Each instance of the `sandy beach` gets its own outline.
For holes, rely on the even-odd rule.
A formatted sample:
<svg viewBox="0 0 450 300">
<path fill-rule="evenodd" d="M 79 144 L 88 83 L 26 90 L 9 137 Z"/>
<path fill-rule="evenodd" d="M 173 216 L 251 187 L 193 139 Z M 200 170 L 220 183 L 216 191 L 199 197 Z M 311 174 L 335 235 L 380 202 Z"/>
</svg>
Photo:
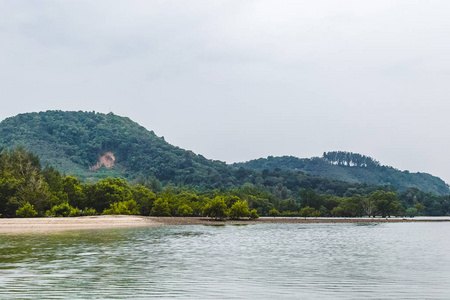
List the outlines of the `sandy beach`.
<svg viewBox="0 0 450 300">
<path fill-rule="evenodd" d="M 211 226 L 232 225 L 263 224 L 278 224 L 301 223 L 385 223 L 408 222 L 449 222 L 450 220 L 443 220 L 441 219 L 431 220 L 392 218 L 385 219 L 381 218 L 321 218 L 314 219 L 310 218 L 306 219 L 302 218 L 262 218 L 254 220 L 235 220 L 217 221 L 202 217 L 157 217 L 135 216 L 109 216 L 95 216 L 83 217 L 61 218 L 4 218 L 0 219 L 0 234 L 17 233 L 28 233 L 49 232 L 69 230 L 97 229 L 110 228 L 137 227 L 175 225 L 207 225 Z"/>
<path fill-rule="evenodd" d="M 95 229 L 110 228 L 132 227 L 153 226 L 162 225 L 148 217 L 132 216 L 95 216 L 56 218 L 4 218 L 0 219 L 0 233 L 16 233 L 39 232 L 46 232 L 70 230 Z"/>
</svg>

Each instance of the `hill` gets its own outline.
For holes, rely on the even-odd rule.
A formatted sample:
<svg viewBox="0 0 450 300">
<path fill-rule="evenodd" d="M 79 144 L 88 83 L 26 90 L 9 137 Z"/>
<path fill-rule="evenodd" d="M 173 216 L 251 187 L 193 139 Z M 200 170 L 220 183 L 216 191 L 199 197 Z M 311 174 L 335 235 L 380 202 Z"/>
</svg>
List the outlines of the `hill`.
<svg viewBox="0 0 450 300">
<path fill-rule="evenodd" d="M 22 147 L 38 156 L 43 166 L 51 166 L 66 175 L 73 175 L 85 182 L 95 182 L 108 176 L 125 178 L 149 186 L 153 189 L 170 184 L 192 187 L 198 190 L 229 188 L 249 184 L 268 191 L 282 198 L 295 197 L 299 189 L 310 188 L 322 193 L 344 195 L 349 188 L 364 195 L 378 188 L 362 184 L 356 184 L 304 174 L 300 172 L 283 171 L 265 172 L 233 168 L 220 161 L 209 160 L 202 156 L 169 144 L 161 137 L 139 125 L 128 118 L 115 115 L 111 113 L 47 111 L 45 112 L 21 114 L 4 120 L 0 124 L 0 146 L 10 149 Z"/>
<path fill-rule="evenodd" d="M 449 187 L 444 181 L 439 178 L 426 173 L 412 173 L 408 171 L 401 171 L 392 167 L 382 165 L 374 159 L 360 154 L 347 152 L 336 151 L 325 153 L 322 157 L 308 158 L 301 159 L 296 157 L 290 156 L 274 157 L 262 158 L 243 163 L 236 163 L 231 166 L 238 168 L 242 167 L 254 170 L 274 170 L 276 169 L 298 171 L 323 177 L 332 178 L 354 183 L 364 183 L 383 186 L 386 185 L 391 185 L 400 191 L 405 191 L 409 188 L 414 187 L 426 192 L 432 192 L 437 194 L 446 195 L 450 193 Z"/>
<path fill-rule="evenodd" d="M 39 156 L 43 165 L 51 165 L 63 173 L 77 176 L 86 181 L 92 181 L 109 176 L 128 178 L 133 178 L 153 176 L 161 181 L 212 187 L 219 187 L 231 184 L 227 180 L 233 171 L 223 162 L 209 160 L 204 157 L 171 145 L 165 141 L 163 137 L 156 136 L 154 132 L 146 129 L 128 118 L 111 114 L 104 114 L 92 112 L 74 112 L 49 111 L 45 112 L 21 114 L 4 120 L 0 124 L 0 145 L 9 148 L 23 147 Z"/>
<path fill-rule="evenodd" d="M 155 187 L 168 184 L 192 187 L 198 190 L 217 189 L 239 187 L 247 184 L 268 191 L 280 199 L 296 198 L 300 189 L 313 189 L 319 193 L 339 196 L 357 194 L 365 195 L 377 189 L 392 190 L 393 186 L 402 191 L 411 186 L 441 194 L 448 194 L 448 188 L 442 180 L 427 174 L 410 175 L 388 167 L 372 166 L 370 161 L 366 160 L 366 168 L 344 166 L 342 161 L 337 165 L 323 159 L 303 160 L 291 157 L 262 159 L 243 164 L 228 165 L 224 162 L 206 159 L 205 157 L 169 144 L 164 139 L 129 119 L 111 113 L 48 111 L 44 112 L 20 114 L 0 122 L 0 145 L 8 149 L 14 149 L 21 146 L 39 156 L 42 166 L 50 165 L 66 175 L 73 175 L 85 182 L 94 182 L 109 176 L 123 178 L 149 186 Z"/>
</svg>

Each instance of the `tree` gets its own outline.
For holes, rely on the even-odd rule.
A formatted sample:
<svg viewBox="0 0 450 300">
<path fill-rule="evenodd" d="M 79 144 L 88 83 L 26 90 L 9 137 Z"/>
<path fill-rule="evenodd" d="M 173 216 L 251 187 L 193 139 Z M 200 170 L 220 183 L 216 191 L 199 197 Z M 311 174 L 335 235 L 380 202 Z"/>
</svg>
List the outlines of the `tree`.
<svg viewBox="0 0 450 300">
<path fill-rule="evenodd" d="M 223 197 L 219 196 L 216 196 L 216 197 L 208 202 L 205 206 L 203 210 L 203 215 L 211 217 L 217 220 L 218 219 L 223 219 L 227 217 L 227 207 Z"/>
<path fill-rule="evenodd" d="M 77 217 L 82 215 L 83 213 L 78 207 L 74 208 L 72 206 L 70 213 L 69 212 L 69 217 Z"/>
<path fill-rule="evenodd" d="M 280 215 L 279 211 L 276 209 L 271 209 L 268 214 L 269 214 L 269 216 L 275 217 Z"/>
<path fill-rule="evenodd" d="M 131 189 L 127 184 L 126 180 L 118 178 L 113 178 L 109 177 L 101 180 L 96 184 L 90 185 L 84 185 L 84 191 L 87 196 L 89 200 L 89 205 L 98 211 L 102 211 L 108 208 L 112 204 L 116 202 L 121 202 L 130 200 L 132 197 Z"/>
<path fill-rule="evenodd" d="M 151 215 L 156 216 L 170 216 L 170 210 L 168 201 L 161 198 L 158 198 L 154 203 L 154 205 L 151 211 Z"/>
<path fill-rule="evenodd" d="M 417 202 L 414 206 L 414 207 L 417 211 L 418 214 L 422 214 L 421 213 L 425 208 L 425 206 L 419 202 Z"/>
<path fill-rule="evenodd" d="M 243 201 L 237 201 L 232 205 L 230 209 L 229 216 L 230 218 L 235 219 L 245 218 L 250 216 L 250 214 L 247 202 Z"/>
<path fill-rule="evenodd" d="M 376 203 L 374 198 L 369 197 L 365 197 L 364 199 L 363 197 L 361 204 L 364 211 L 368 217 L 372 217 L 371 216 L 375 217 L 376 207 Z"/>
<path fill-rule="evenodd" d="M 82 215 L 87 216 L 92 216 L 97 215 L 97 213 L 95 209 L 93 208 L 87 208 L 87 206 L 84 210 L 83 208 Z"/>
<path fill-rule="evenodd" d="M 399 205 L 396 194 L 392 192 L 388 192 L 380 190 L 377 190 L 368 196 L 368 199 L 374 203 L 375 203 L 377 211 L 383 218 L 390 215 L 398 213 Z"/>
<path fill-rule="evenodd" d="M 26 204 L 19 208 L 16 212 L 16 216 L 19 217 L 24 218 L 28 218 L 37 216 L 38 213 L 34 210 L 34 205 L 31 205 L 28 201 Z"/>
<path fill-rule="evenodd" d="M 321 212 L 311 207 L 307 206 L 300 210 L 300 216 L 303 217 L 319 217 Z"/>
<path fill-rule="evenodd" d="M 109 209 L 105 209 L 102 214 L 105 215 L 138 215 L 139 213 L 139 207 L 136 201 L 134 200 L 127 200 L 129 201 L 116 202 L 112 204 L 110 204 L 110 208 Z"/>
<path fill-rule="evenodd" d="M 343 217 L 345 216 L 345 212 L 342 206 L 337 206 L 332 209 L 331 214 L 334 217 Z"/>
<path fill-rule="evenodd" d="M 15 198 L 14 196 L 16 195 L 19 182 L 14 178 L 10 177 L 10 175 L 8 174 L 4 174 L 5 177 L 3 178 L 0 177 L 0 213 L 4 213 L 8 214 L 7 209 L 7 205 L 9 201 L 11 198 Z M 15 211 L 19 207 L 15 207 L 12 211 L 11 215 L 14 215 Z"/>
<path fill-rule="evenodd" d="M 315 209 L 311 214 L 311 217 L 315 217 L 316 218 L 321 216 L 321 212 L 320 211 Z"/>
<path fill-rule="evenodd" d="M 270 211 L 274 209 L 274 204 L 270 202 L 270 200 L 266 198 L 258 198 L 252 195 L 251 195 L 247 197 L 247 202 L 252 209 L 257 209 L 258 213 L 262 215 L 267 215 L 271 212 Z"/>
<path fill-rule="evenodd" d="M 285 199 L 281 200 L 278 206 L 279 210 L 283 212 L 297 212 L 298 210 L 298 206 L 296 202 L 292 199 Z"/>
<path fill-rule="evenodd" d="M 179 205 L 178 211 L 178 215 L 185 217 L 186 216 L 191 216 L 193 212 L 193 210 L 189 205 L 185 204 L 180 206 Z"/>
<path fill-rule="evenodd" d="M 46 212 L 46 216 L 57 217 L 68 217 L 70 214 L 73 207 L 72 207 L 67 203 L 61 203 L 63 204 L 53 206 L 51 209 Z"/>
<path fill-rule="evenodd" d="M 67 195 L 67 199 L 69 204 L 74 207 L 82 207 L 86 206 L 86 198 L 83 192 L 83 190 L 80 181 L 76 178 L 71 176 L 67 176 L 62 179 L 62 186 L 63 192 Z"/>
<path fill-rule="evenodd" d="M 149 189 L 141 185 L 136 185 L 132 190 L 133 199 L 138 203 L 139 207 L 140 214 L 146 216 L 150 215 L 153 204 L 156 199 L 156 195 Z"/>
<path fill-rule="evenodd" d="M 254 209 L 250 211 L 250 217 L 251 219 L 255 219 L 259 218 L 259 216 L 256 209 Z"/>
<path fill-rule="evenodd" d="M 226 196 L 225 199 L 224 199 L 227 206 L 227 208 L 231 208 L 236 202 L 240 201 L 240 198 L 236 196 Z"/>
<path fill-rule="evenodd" d="M 343 198 L 340 203 L 338 207 L 333 208 L 332 213 L 333 216 L 348 217 L 352 217 L 361 216 L 363 213 L 363 208 L 362 204 L 363 200 L 360 195 L 356 194 L 355 194 L 349 198 Z"/>
<path fill-rule="evenodd" d="M 418 212 L 416 208 L 412 207 L 409 207 L 405 212 L 405 216 L 407 216 L 411 217 L 411 218 L 416 216 Z"/>
<path fill-rule="evenodd" d="M 324 203 L 323 198 L 319 195 L 312 189 L 302 189 L 304 190 L 300 190 L 298 194 L 300 198 L 301 207 L 303 208 L 308 206 L 316 209 L 320 209 L 320 208 Z"/>
</svg>

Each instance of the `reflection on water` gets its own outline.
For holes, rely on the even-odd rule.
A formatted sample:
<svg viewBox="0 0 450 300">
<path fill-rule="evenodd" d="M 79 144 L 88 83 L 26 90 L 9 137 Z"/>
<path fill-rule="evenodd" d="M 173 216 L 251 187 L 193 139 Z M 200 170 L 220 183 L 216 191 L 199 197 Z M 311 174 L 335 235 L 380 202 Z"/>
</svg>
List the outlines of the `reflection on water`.
<svg viewBox="0 0 450 300">
<path fill-rule="evenodd" d="M 447 237 L 450 227 L 449 223 L 359 224 L 268 224 L 245 226 L 176 226 L 170 227 L 77 231 L 50 234 L 0 235 L 0 299 L 147 299 L 151 297 L 163 298 L 218 299 L 309 299 L 313 298 L 328 299 L 344 298 L 349 299 L 448 299 L 450 294 L 450 243 Z"/>
</svg>

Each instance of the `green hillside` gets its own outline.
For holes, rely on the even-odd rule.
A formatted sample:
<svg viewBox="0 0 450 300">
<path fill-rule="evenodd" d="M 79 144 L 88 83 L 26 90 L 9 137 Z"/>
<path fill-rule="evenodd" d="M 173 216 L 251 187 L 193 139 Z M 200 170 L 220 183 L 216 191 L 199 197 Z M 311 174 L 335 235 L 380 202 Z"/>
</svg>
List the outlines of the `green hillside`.
<svg viewBox="0 0 450 300">
<path fill-rule="evenodd" d="M 153 182 L 153 186 L 171 184 L 193 187 L 199 190 L 236 187 L 249 184 L 266 189 L 275 194 L 284 197 L 295 197 L 299 189 L 310 188 L 322 193 L 342 195 L 349 189 L 356 189 L 362 194 L 370 193 L 378 187 L 361 184 L 356 184 L 304 174 L 300 172 L 293 173 L 289 171 L 263 172 L 233 168 L 220 161 L 209 160 L 204 157 L 171 145 L 164 140 L 128 118 L 115 115 L 111 113 L 46 111 L 46 112 L 21 114 L 4 120 L 0 124 L 0 145 L 10 149 L 22 146 L 38 156 L 43 166 L 50 165 L 66 175 L 74 175 L 84 182 L 95 182 L 108 176 L 125 178 L 140 183 L 149 185 L 149 181 Z"/>
<path fill-rule="evenodd" d="M 6 119 L 0 123 L 0 144 L 11 149 L 21 145 L 39 156 L 43 165 L 50 165 L 66 174 L 71 174 L 88 181 L 109 176 L 129 178 L 136 178 L 140 176 L 154 176 L 163 182 L 170 181 L 177 183 L 218 187 L 231 184 L 227 180 L 233 171 L 222 162 L 208 160 L 204 157 L 171 145 L 164 140 L 128 118 L 111 114 L 104 114 L 92 112 L 74 112 L 49 111 L 45 112 L 21 114 L 11 118 Z M 112 154 L 115 159 L 113 167 L 107 168 L 103 165 L 96 170 L 92 170 L 98 164 L 101 157 L 108 153 Z"/>
<path fill-rule="evenodd" d="M 254 170 L 274 170 L 276 169 L 298 171 L 323 177 L 332 178 L 355 183 L 364 183 L 376 185 L 391 185 L 400 191 L 406 191 L 409 187 L 414 187 L 426 192 L 432 192 L 443 195 L 450 194 L 449 186 L 444 181 L 439 178 L 426 173 L 411 173 L 408 171 L 401 171 L 392 167 L 380 165 L 378 161 L 366 156 L 354 153 L 346 152 L 327 152 L 321 158 L 302 159 L 290 156 L 262 158 L 243 163 L 238 163 L 231 165 L 236 168 L 242 167 Z"/>
<path fill-rule="evenodd" d="M 111 113 L 48 111 L 44 112 L 20 114 L 0 122 L 0 145 L 8 149 L 14 149 L 21 146 L 38 156 L 43 166 L 50 165 L 66 175 L 73 175 L 85 182 L 97 182 L 100 178 L 113 177 L 121 177 L 132 181 L 154 186 L 171 184 L 192 187 L 200 190 L 238 187 L 248 184 L 268 191 L 280 198 L 295 198 L 300 189 L 310 188 L 319 193 L 338 196 L 370 193 L 376 189 L 393 190 L 394 187 L 402 192 L 409 187 L 416 187 L 427 192 L 431 191 L 441 194 L 449 194 L 448 188 L 442 180 L 427 174 L 412 174 L 381 166 L 365 157 L 354 155 L 350 165 L 358 164 L 358 168 L 346 166 L 345 156 L 336 162 L 327 161 L 323 158 L 303 159 L 288 157 L 261 159 L 242 164 L 228 165 L 220 161 L 209 160 L 202 156 L 169 144 L 161 137 L 125 117 L 118 116 Z"/>
<path fill-rule="evenodd" d="M 23 114 L 0 121 L 0 212 L 3 216 L 56 215 L 71 215 L 90 214 L 93 208 L 97 213 L 133 213 L 163 215 L 202 215 L 209 204 L 220 198 L 225 201 L 229 209 L 240 198 L 250 207 L 266 217 L 274 208 L 286 216 L 298 215 L 351 216 L 374 213 L 362 211 L 365 201 L 379 200 L 378 214 L 385 215 L 409 214 L 445 215 L 450 213 L 450 196 L 439 196 L 433 193 L 449 194 L 447 185 L 440 179 L 427 174 L 411 174 L 380 165 L 377 161 L 362 155 L 343 152 L 325 153 L 323 158 L 305 159 L 286 157 L 262 159 L 231 166 L 219 161 L 208 160 L 204 157 L 171 145 L 162 138 L 127 118 L 109 113 L 49 111 Z M 386 194 L 391 201 L 386 212 Z"/>
</svg>

